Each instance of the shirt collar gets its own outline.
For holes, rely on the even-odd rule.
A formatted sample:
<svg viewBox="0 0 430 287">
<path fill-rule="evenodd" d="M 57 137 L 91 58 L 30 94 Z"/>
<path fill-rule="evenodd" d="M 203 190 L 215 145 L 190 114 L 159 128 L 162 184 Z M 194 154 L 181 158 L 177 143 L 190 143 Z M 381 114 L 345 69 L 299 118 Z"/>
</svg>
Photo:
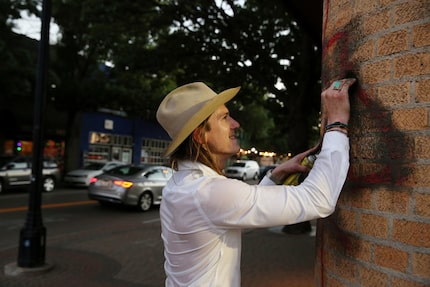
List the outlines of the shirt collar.
<svg viewBox="0 0 430 287">
<path fill-rule="evenodd" d="M 186 161 L 179 161 L 178 164 L 178 171 L 192 170 L 196 171 L 197 170 L 201 171 L 203 176 L 212 175 L 218 175 L 218 173 L 209 167 L 199 162 L 195 162 L 188 160 L 184 160 Z"/>
</svg>

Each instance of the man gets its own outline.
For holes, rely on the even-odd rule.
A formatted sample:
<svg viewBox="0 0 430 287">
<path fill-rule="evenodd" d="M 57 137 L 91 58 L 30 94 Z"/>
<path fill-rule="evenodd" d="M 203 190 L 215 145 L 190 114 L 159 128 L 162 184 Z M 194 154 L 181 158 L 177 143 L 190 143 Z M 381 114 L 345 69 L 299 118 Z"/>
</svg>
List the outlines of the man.
<svg viewBox="0 0 430 287">
<path fill-rule="evenodd" d="M 166 151 L 166 156 L 170 156 L 172 165 L 176 171 L 164 189 L 160 212 L 165 259 L 166 286 L 240 286 L 241 233 L 243 229 L 287 225 L 328 216 L 333 212 L 349 167 L 349 144 L 347 132 L 350 110 L 348 95 L 348 89 L 355 81 L 347 79 L 334 82 L 321 96 L 325 120 L 327 124 L 320 152 L 313 168 L 304 182 L 297 186 L 280 185 L 289 174 L 308 171 L 300 163 L 305 156 L 315 150 L 309 150 L 278 166 L 266 175 L 259 185 L 251 185 L 238 180 L 226 178 L 222 171 L 228 159 L 239 151 L 240 147 L 234 132 L 241 126 L 231 116 L 224 103 L 229 101 L 239 92 L 239 88 L 232 88 L 217 94 L 202 82 L 188 84 L 177 88 L 167 95 L 161 103 L 157 112 L 157 119 L 173 140 Z"/>
</svg>

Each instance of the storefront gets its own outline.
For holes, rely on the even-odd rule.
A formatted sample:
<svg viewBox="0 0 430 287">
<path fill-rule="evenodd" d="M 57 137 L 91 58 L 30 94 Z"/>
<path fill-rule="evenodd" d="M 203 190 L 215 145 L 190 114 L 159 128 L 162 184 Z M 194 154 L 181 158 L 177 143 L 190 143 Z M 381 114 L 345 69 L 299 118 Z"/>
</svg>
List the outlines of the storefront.
<svg viewBox="0 0 430 287">
<path fill-rule="evenodd" d="M 96 112 L 92 113 L 84 113 L 80 119 L 79 140 L 73 145 L 79 158 L 71 168 L 78 168 L 93 162 L 120 161 L 125 163 L 140 164 L 148 163 L 153 164 L 168 164 L 168 160 L 162 156 L 164 151 L 170 143 L 170 138 L 161 126 L 156 122 L 147 121 L 142 119 L 130 119 L 125 116 L 102 112 Z M 33 143 L 29 134 L 29 136 L 16 139 L 7 139 L 0 140 L 1 155 L 31 155 L 33 151 Z M 65 153 L 65 147 L 66 143 L 63 137 L 57 136 L 57 139 L 49 139 L 44 142 L 44 156 L 56 161 L 62 170 Z"/>
<path fill-rule="evenodd" d="M 80 144 L 83 165 L 92 162 L 104 162 L 113 160 L 117 160 L 126 163 L 141 164 L 145 163 L 158 164 L 167 164 L 166 159 L 162 157 L 162 154 L 170 142 L 170 138 L 158 123 L 146 121 L 141 119 L 130 119 L 125 117 L 103 113 L 85 113 L 82 119 L 82 126 Z"/>
</svg>

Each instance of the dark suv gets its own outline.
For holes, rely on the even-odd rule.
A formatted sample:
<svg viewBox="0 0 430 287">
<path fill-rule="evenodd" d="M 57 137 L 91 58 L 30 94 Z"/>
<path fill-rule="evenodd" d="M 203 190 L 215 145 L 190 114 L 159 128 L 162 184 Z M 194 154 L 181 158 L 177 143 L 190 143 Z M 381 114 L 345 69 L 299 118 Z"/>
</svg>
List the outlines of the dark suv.
<svg viewBox="0 0 430 287">
<path fill-rule="evenodd" d="M 30 157 L 22 156 L 0 156 L 0 193 L 9 189 L 27 187 L 31 185 L 32 167 L 32 160 Z M 50 192 L 54 190 L 57 182 L 60 177 L 60 172 L 56 163 L 50 160 L 45 159 L 43 163 L 43 168 L 42 172 L 43 178 L 43 191 Z"/>
</svg>

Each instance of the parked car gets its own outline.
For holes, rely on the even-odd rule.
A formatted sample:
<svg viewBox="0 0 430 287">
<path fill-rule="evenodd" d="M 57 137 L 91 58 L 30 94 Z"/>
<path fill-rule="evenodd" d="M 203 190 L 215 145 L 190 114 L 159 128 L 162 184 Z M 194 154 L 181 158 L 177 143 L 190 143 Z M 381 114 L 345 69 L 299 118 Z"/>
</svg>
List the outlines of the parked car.
<svg viewBox="0 0 430 287">
<path fill-rule="evenodd" d="M 130 206 L 136 206 L 142 211 L 148 211 L 152 206 L 160 204 L 162 199 L 162 190 L 173 174 L 173 170 L 169 167 L 163 166 L 144 165 L 142 166 L 127 165 L 114 168 L 102 174 L 92 178 L 88 190 L 88 195 L 90 199 L 97 200 L 100 204 L 109 203 L 113 203 Z"/>
<path fill-rule="evenodd" d="M 230 166 L 225 169 L 225 175 L 230 178 L 235 178 L 240 179 L 246 181 L 244 180 L 252 179 L 257 180 L 259 176 L 259 166 L 257 162 L 253 160 L 239 160 L 235 162 Z"/>
<path fill-rule="evenodd" d="M 110 162 L 98 163 L 90 163 L 80 169 L 73 170 L 67 173 L 64 177 L 63 182 L 71 186 L 80 187 L 88 187 L 90 183 L 90 179 L 117 166 L 124 165 L 124 163 L 117 161 L 108 161 Z"/>
<path fill-rule="evenodd" d="M 29 187 L 31 183 L 32 173 L 32 158 L 27 156 L 2 156 L 0 159 L 0 193 L 6 190 L 17 188 Z M 48 159 L 44 159 L 42 173 L 42 184 L 44 192 L 51 192 L 56 188 L 56 183 L 60 177 L 60 171 L 57 165 L 54 161 Z"/>
</svg>

